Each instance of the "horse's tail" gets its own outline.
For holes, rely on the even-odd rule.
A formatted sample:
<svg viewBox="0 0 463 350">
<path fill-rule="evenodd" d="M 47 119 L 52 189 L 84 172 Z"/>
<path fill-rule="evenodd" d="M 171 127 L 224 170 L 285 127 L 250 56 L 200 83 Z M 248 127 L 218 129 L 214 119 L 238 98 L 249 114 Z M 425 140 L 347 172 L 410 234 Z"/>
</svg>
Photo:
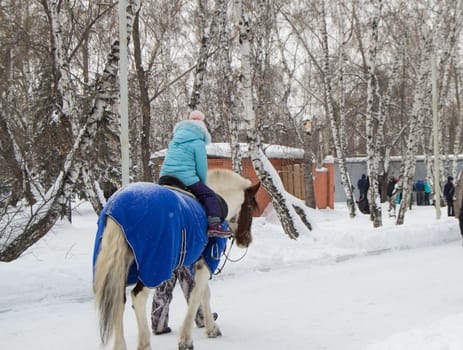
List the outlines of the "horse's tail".
<svg viewBox="0 0 463 350">
<path fill-rule="evenodd" d="M 99 314 L 99 325 L 102 344 L 106 344 L 113 333 L 115 325 L 121 325 L 125 303 L 125 289 L 128 270 L 133 260 L 133 254 L 126 241 L 123 232 L 117 223 L 108 216 L 105 229 L 102 238 L 101 246 L 95 266 L 93 287 L 95 295 L 95 301 Z"/>
</svg>

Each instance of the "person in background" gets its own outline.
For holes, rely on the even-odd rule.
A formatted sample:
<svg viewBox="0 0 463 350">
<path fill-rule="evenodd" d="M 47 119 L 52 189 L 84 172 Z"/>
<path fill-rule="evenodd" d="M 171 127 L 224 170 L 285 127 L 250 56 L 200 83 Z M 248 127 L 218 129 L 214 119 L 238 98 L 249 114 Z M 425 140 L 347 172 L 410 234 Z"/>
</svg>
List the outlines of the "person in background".
<svg viewBox="0 0 463 350">
<path fill-rule="evenodd" d="M 425 191 L 424 181 L 420 179 L 418 180 L 417 180 L 415 184 L 416 196 L 416 201 L 418 206 L 424 205 L 425 199 L 424 201 Z"/>
<path fill-rule="evenodd" d="M 424 181 L 424 205 L 430 205 L 430 200 L 431 188 L 428 182 L 426 181 Z"/>
<path fill-rule="evenodd" d="M 167 152 L 160 171 L 160 177 L 165 176 L 173 176 L 181 180 L 186 187 L 195 195 L 204 207 L 206 212 L 208 224 L 207 233 L 209 237 L 229 237 L 233 234 L 227 227 L 223 227 L 220 217 L 221 209 L 218 197 L 215 192 L 206 185 L 208 166 L 206 147 L 211 141 L 211 137 L 204 121 L 205 117 L 203 113 L 195 110 L 189 114 L 189 119 L 177 123 L 174 128 L 174 135 L 168 146 Z"/>
<path fill-rule="evenodd" d="M 453 179 L 454 180 L 452 176 L 448 176 L 448 179 L 446 184 L 445 184 L 443 193 L 446 201 L 447 203 L 447 208 L 448 216 L 455 216 L 454 211 L 454 206 L 453 202 L 454 202 L 455 191 L 455 187 L 453 183 Z"/>
<path fill-rule="evenodd" d="M 366 196 L 367 188 L 367 179 L 365 174 L 362 174 L 361 178 L 358 181 L 357 185 L 359 192 L 359 200 L 361 200 Z"/>
</svg>

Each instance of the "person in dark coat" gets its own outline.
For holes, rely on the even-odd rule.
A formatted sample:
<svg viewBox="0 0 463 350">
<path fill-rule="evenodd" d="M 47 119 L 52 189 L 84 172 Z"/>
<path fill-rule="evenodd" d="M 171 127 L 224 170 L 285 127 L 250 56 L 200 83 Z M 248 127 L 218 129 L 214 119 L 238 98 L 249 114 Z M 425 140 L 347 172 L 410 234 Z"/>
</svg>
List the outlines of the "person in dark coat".
<svg viewBox="0 0 463 350">
<path fill-rule="evenodd" d="M 425 190 L 424 181 L 419 179 L 419 180 L 416 181 L 415 185 L 416 195 L 417 205 L 419 205 L 420 206 L 425 204 Z"/>
<path fill-rule="evenodd" d="M 358 181 L 357 186 L 359 190 L 359 201 L 363 199 L 366 195 L 367 189 L 367 179 L 365 174 L 362 174 L 361 178 Z"/>
<path fill-rule="evenodd" d="M 391 176 L 387 184 L 386 193 L 388 197 L 389 201 L 392 196 L 394 191 L 395 184 L 397 183 L 397 179 L 393 176 Z"/>
<path fill-rule="evenodd" d="M 448 216 L 455 216 L 454 211 L 454 206 L 453 202 L 454 202 L 455 191 L 455 187 L 453 183 L 453 177 L 449 176 L 447 182 L 444 187 L 444 192 L 443 192 L 447 205 Z"/>
<path fill-rule="evenodd" d="M 364 194 L 357 202 L 359 210 L 364 214 L 370 214 L 369 205 L 369 203 L 366 195 Z"/>
</svg>

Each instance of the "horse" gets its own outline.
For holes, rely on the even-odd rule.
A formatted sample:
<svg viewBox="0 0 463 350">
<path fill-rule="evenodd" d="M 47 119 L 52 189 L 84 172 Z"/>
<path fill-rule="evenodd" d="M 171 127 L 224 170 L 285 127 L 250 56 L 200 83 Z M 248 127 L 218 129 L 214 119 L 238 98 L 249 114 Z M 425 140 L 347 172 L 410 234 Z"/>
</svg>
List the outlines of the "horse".
<svg viewBox="0 0 463 350">
<path fill-rule="evenodd" d="M 210 291 L 208 283 L 211 274 L 202 255 L 208 241 L 206 232 L 207 222 L 204 209 L 196 199 L 185 193 L 152 183 L 136 182 L 123 187 L 110 198 L 100 214 L 98 221 L 98 229 L 95 241 L 93 265 L 93 286 L 96 306 L 99 316 L 99 328 L 101 341 L 104 346 L 114 337 L 113 350 L 127 350 L 123 327 L 123 316 L 126 299 L 126 286 L 136 284 L 130 293 L 138 327 L 138 350 L 150 350 L 150 334 L 146 314 L 146 303 L 150 288 L 154 288 L 165 280 L 170 279 L 174 270 L 180 266 L 194 265 L 194 287 L 191 293 L 186 314 L 180 330 L 178 345 L 179 350 L 193 350 L 192 329 L 195 314 L 201 303 L 205 317 L 205 329 L 208 337 L 214 338 L 222 334 L 215 322 L 210 308 Z M 225 200 L 228 210 L 227 220 L 233 233 L 233 238 L 239 247 L 248 247 L 252 241 L 251 229 L 253 213 L 257 207 L 256 194 L 260 186 L 260 181 L 253 185 L 251 181 L 229 170 L 215 169 L 208 172 L 208 185 Z"/>
</svg>

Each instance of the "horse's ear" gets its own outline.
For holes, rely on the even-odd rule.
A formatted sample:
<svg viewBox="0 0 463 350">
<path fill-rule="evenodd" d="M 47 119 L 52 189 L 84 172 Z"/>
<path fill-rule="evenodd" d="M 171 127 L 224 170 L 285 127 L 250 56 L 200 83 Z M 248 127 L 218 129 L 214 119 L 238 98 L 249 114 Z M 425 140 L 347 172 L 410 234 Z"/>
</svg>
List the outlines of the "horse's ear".
<svg viewBox="0 0 463 350">
<path fill-rule="evenodd" d="M 246 189 L 246 194 L 247 192 L 248 196 L 254 197 L 259 189 L 261 184 L 262 183 L 258 182 L 256 184 L 251 186 Z"/>
</svg>

